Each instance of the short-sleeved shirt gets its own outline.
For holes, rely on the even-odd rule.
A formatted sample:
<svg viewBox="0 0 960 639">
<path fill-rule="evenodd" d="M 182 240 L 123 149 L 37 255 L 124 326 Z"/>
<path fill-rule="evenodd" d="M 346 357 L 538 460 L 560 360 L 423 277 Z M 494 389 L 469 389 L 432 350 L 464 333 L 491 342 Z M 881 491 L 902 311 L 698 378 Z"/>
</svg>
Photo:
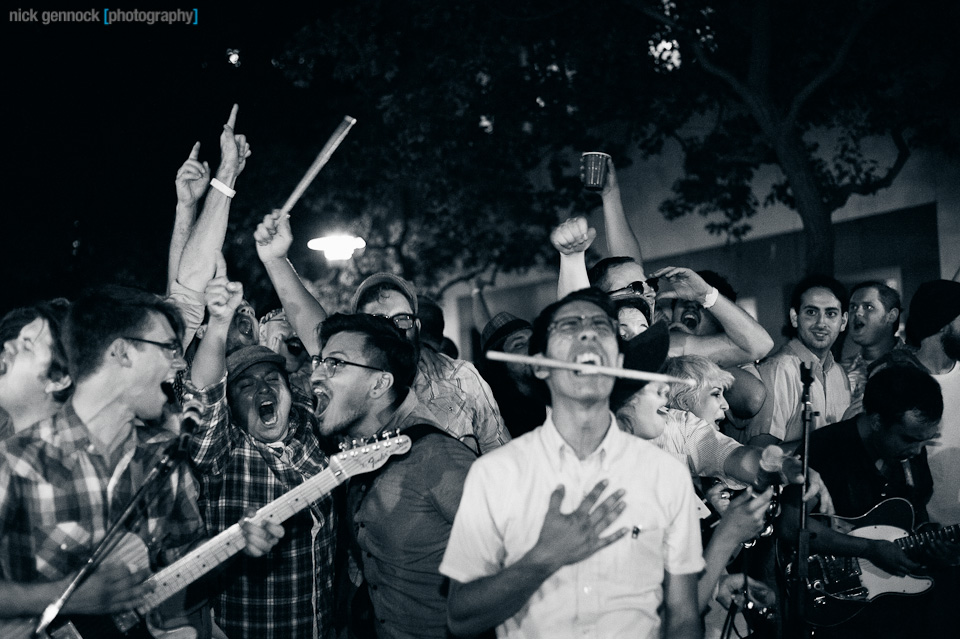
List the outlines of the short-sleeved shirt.
<svg viewBox="0 0 960 639">
<path fill-rule="evenodd" d="M 476 461 L 471 468 L 440 572 L 463 584 L 494 574 L 517 562 L 536 545 L 552 493 L 561 483 L 566 487 L 561 512 L 571 512 L 600 480 L 610 480 L 602 499 L 617 489 L 625 489 L 625 510 L 608 529 L 609 533 L 625 525 L 632 532 L 576 564 L 565 566 L 549 577 L 517 613 L 497 628 L 498 637 L 659 637 L 664 572 L 679 575 L 699 572 L 704 567 L 693 487 L 686 467 L 648 442 L 619 430 L 611 413 L 608 431 L 596 450 L 582 461 L 555 428 L 550 413 L 544 425 Z"/>
<path fill-rule="evenodd" d="M 716 477 L 737 488 L 744 486 L 724 473 L 724 465 L 732 452 L 742 447 L 739 442 L 719 432 L 717 428 L 704 420 L 687 411 L 669 408 L 666 412 L 665 419 L 668 425 L 659 436 L 649 441 L 657 447 L 688 466 L 690 472 L 693 476 Z"/>
<path fill-rule="evenodd" d="M 851 400 L 848 380 L 845 372 L 828 351 L 823 362 L 795 337 L 776 353 L 760 363 L 759 368 L 767 393 L 766 401 L 760 412 L 751 420 L 748 429 L 748 439 L 761 434 L 768 434 L 782 441 L 798 440 L 802 435 L 802 385 L 800 369 L 801 364 L 812 365 L 813 379 L 810 389 L 811 409 L 820 414 L 814 421 L 815 427 L 840 421 Z"/>
<path fill-rule="evenodd" d="M 441 428 L 472 447 L 477 444 L 481 453 L 486 453 L 510 441 L 511 437 L 505 426 L 490 388 L 473 365 L 465 360 L 454 359 L 425 345 L 421 348 L 417 373 L 413 383 L 413 388 L 423 405 L 430 411 Z"/>
<path fill-rule="evenodd" d="M 57 413 L 0 442 L 0 579 L 27 583 L 55 581 L 67 577 L 82 566 L 113 522 L 117 520 L 148 473 L 159 461 L 168 445 L 177 435 L 172 426 L 150 425 L 136 420 L 129 438 L 118 447 L 119 460 L 114 467 L 98 452 L 91 434 L 68 401 Z M 135 531 L 147 547 L 153 567 L 172 563 L 186 547 L 207 536 L 197 503 L 197 486 L 188 468 L 182 464 L 161 483 L 147 509 L 146 525 Z"/>
<path fill-rule="evenodd" d="M 416 439 L 410 451 L 402 456 L 393 458 L 375 475 L 354 477 L 349 484 L 348 510 L 352 515 L 352 533 L 358 547 L 360 562 L 376 616 L 375 627 L 379 638 L 444 639 L 448 636 L 444 579 L 438 571 L 460 501 L 464 482 L 470 466 L 477 457 L 471 449 L 439 429 L 428 412 L 420 406 L 415 393 L 411 392 L 381 432 L 405 431 L 412 426 L 427 426 L 428 434 Z"/>
</svg>

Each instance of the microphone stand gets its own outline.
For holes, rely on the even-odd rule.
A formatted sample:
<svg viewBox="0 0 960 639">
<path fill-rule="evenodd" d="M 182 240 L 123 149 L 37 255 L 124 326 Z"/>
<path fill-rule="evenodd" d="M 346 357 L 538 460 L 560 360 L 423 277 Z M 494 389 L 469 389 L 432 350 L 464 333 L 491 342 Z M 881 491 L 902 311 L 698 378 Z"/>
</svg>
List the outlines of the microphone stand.
<svg viewBox="0 0 960 639">
<path fill-rule="evenodd" d="M 799 509 L 799 523 L 797 543 L 797 577 L 799 584 L 796 590 L 796 599 L 795 604 L 798 617 L 805 624 L 806 609 L 806 591 L 809 581 L 809 568 L 807 559 L 810 555 L 810 540 L 811 534 L 808 528 L 806 507 L 802 502 Z M 810 388 L 813 380 L 812 365 L 801 363 L 800 369 L 802 386 L 802 443 L 800 451 L 802 463 L 803 487 L 803 493 L 808 489 L 809 481 L 809 457 L 808 453 L 813 421 L 819 413 L 812 410 Z M 809 626 L 805 625 L 804 636 L 809 634 Z"/>
<path fill-rule="evenodd" d="M 37 638 L 42 635 L 59 614 L 65 604 L 83 582 L 102 562 L 105 557 L 113 550 L 135 515 L 141 508 L 145 508 L 149 502 L 144 499 L 149 493 L 152 488 L 168 477 L 173 470 L 187 457 L 188 449 L 192 436 L 188 433 L 181 433 L 165 450 L 159 462 L 152 468 L 119 517 L 110 527 L 87 561 L 70 582 L 62 594 L 45 609 L 33 633 Z"/>
</svg>

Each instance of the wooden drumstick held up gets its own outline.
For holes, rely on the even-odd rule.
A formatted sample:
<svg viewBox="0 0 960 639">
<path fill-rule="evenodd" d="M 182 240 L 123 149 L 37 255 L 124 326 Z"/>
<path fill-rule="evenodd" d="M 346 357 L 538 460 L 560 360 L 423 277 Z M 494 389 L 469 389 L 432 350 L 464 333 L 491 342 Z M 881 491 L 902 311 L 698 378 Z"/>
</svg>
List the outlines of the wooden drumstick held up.
<svg viewBox="0 0 960 639">
<path fill-rule="evenodd" d="M 283 213 L 288 214 L 322 168 L 329 160 L 333 153 L 344 139 L 352 126 L 356 123 L 356 119 L 350 116 L 344 116 L 343 120 L 320 151 L 314 161 L 281 209 Z"/>
<path fill-rule="evenodd" d="M 539 357 L 521 355 L 496 351 L 488 351 L 486 355 L 488 359 L 512 363 L 526 364 L 533 366 L 571 370 L 591 374 L 597 374 L 642 381 L 657 381 L 669 383 L 681 383 L 694 386 L 695 382 L 691 379 L 674 377 L 657 373 L 652 373 L 628 369 L 577 363 Z"/>
</svg>

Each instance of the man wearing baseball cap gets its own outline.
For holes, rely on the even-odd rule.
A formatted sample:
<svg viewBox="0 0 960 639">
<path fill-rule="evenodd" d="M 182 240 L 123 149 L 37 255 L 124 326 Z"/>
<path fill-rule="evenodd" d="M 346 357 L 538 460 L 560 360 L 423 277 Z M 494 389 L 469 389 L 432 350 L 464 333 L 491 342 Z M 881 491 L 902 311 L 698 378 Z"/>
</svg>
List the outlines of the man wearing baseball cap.
<svg viewBox="0 0 960 639">
<path fill-rule="evenodd" d="M 202 486 L 200 505 L 212 535 L 227 529 L 249 507 L 260 508 L 327 468 L 328 462 L 317 438 L 317 421 L 311 407 L 291 394 L 284 357 L 261 344 L 244 346 L 225 357 L 227 337 L 235 313 L 242 302 L 242 286 L 220 275 L 209 282 L 205 294 L 210 319 L 206 335 L 198 347 L 186 391 L 202 403 L 202 418 L 195 434 L 191 457 Z M 333 570 L 336 529 L 333 502 L 328 494 L 283 522 L 284 537 L 264 559 L 241 558 L 231 562 L 223 572 L 214 605 L 217 624 L 232 638 L 331 637 L 334 632 Z"/>
</svg>

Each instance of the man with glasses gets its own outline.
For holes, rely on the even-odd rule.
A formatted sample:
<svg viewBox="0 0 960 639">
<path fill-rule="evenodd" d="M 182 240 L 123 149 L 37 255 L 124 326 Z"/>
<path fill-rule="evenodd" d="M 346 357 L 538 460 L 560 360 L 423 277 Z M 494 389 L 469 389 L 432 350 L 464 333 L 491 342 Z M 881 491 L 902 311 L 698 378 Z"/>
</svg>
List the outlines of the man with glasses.
<svg viewBox="0 0 960 639">
<path fill-rule="evenodd" d="M 623 433 L 609 409 L 609 400 L 616 378 L 545 366 L 535 371 L 550 390 L 551 410 L 544 425 L 476 461 L 470 470 L 440 572 L 451 579 L 448 607 L 450 627 L 455 634 L 470 636 L 498 626 L 498 637 L 559 636 L 620 636 L 701 638 L 702 632 L 697 606 L 697 576 L 704 566 L 692 484 L 686 467 L 645 440 Z M 607 295 L 594 288 L 572 293 L 543 310 L 534 322 L 530 352 L 563 362 L 622 368 L 615 310 Z"/>
<path fill-rule="evenodd" d="M 414 387 L 420 399 L 434 415 L 437 421 L 444 429 L 482 453 L 500 446 L 510 439 L 491 390 L 472 364 L 419 346 L 419 329 L 417 293 L 411 283 L 390 273 L 376 273 L 362 282 L 353 297 L 351 311 L 389 317 L 419 350 L 418 371 Z M 327 312 L 316 298 L 306 289 L 287 258 L 292 239 L 288 215 L 275 211 L 266 216 L 254 233 L 258 255 L 264 265 L 290 321 L 311 355 L 317 355 L 322 347 L 316 327 L 327 318 Z"/>
<path fill-rule="evenodd" d="M 175 373 L 185 366 L 181 348 L 183 323 L 175 307 L 155 295 L 123 287 L 106 287 L 85 292 L 71 306 L 64 330 L 64 343 L 75 390 L 58 412 L 0 443 L 0 617 L 35 617 L 63 593 L 75 572 L 82 566 L 181 429 L 168 402 Z M 143 513 L 128 524 L 128 532 L 140 538 L 154 567 L 172 564 L 190 544 L 207 536 L 197 503 L 196 483 L 187 465 L 182 465 L 157 487 Z M 149 567 L 133 567 L 108 559 L 76 591 L 63 608 L 65 614 L 104 614 L 133 610 L 151 589 L 145 583 Z M 263 555 L 284 532 L 272 523 L 260 526 L 245 521 L 241 525 L 250 555 Z M 246 513 L 238 512 L 231 523 L 240 520 Z"/>
<path fill-rule="evenodd" d="M 203 408 L 191 456 L 202 485 L 201 504 L 208 526 L 214 534 L 226 529 L 246 508 L 261 508 L 327 467 L 328 461 L 316 436 L 317 421 L 310 404 L 297 400 L 290 390 L 284 358 L 263 345 L 248 345 L 225 356 L 226 346 L 235 313 L 242 303 L 242 286 L 222 275 L 210 281 L 205 292 L 210 322 L 193 361 L 187 392 L 196 396 Z M 221 575 L 215 606 L 216 620 L 231 639 L 329 638 L 334 634 L 333 569 L 336 533 L 333 502 L 329 495 L 283 522 L 284 537 L 266 559 L 242 558 L 230 563 Z"/>
<path fill-rule="evenodd" d="M 411 389 L 417 369 L 416 347 L 387 319 L 362 313 L 349 315 L 336 314 L 326 319 L 319 330 L 323 348 L 312 377 L 314 388 L 326 406 L 320 426 L 321 435 L 361 439 L 402 431 L 414 440 L 410 453 L 390 459 L 381 470 L 350 479 L 347 502 L 354 562 L 361 568 L 365 583 L 356 584 L 351 606 L 354 636 L 423 639 L 447 637 L 445 579 L 437 572 L 457 510 L 465 477 L 477 455 L 444 431 Z M 373 608 L 365 616 L 362 602 L 368 596 Z"/>
</svg>

